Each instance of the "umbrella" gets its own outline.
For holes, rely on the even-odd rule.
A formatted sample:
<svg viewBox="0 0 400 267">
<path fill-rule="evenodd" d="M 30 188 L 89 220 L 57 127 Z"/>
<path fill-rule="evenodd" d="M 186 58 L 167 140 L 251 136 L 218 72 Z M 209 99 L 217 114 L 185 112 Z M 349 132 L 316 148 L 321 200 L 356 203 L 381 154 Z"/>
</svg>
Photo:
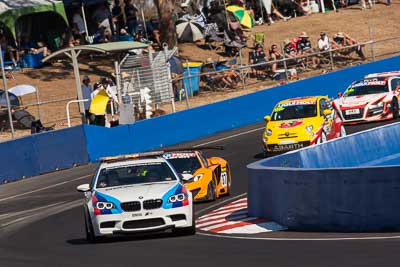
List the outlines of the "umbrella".
<svg viewBox="0 0 400 267">
<path fill-rule="evenodd" d="M 254 20 L 250 14 L 243 8 L 235 5 L 231 5 L 226 8 L 226 10 L 230 12 L 234 15 L 241 25 L 242 25 L 248 28 L 253 28 L 254 26 Z"/>
<path fill-rule="evenodd" d="M 36 92 L 36 88 L 34 86 L 30 85 L 18 85 L 14 87 L 13 87 L 8 90 L 11 94 L 12 93 L 17 96 L 21 96 L 32 93 Z"/>
<path fill-rule="evenodd" d="M 11 108 L 12 107 L 16 107 L 20 105 L 19 99 L 18 98 L 15 94 L 8 92 L 8 94 Z M 6 95 L 4 90 L 0 90 L 0 107 L 7 107 Z"/>
<path fill-rule="evenodd" d="M 198 40 L 200 40 L 204 38 L 203 34 L 204 28 L 193 20 L 189 19 L 178 19 L 176 27 L 176 31 L 178 36 L 178 40 L 182 42 L 194 42 Z"/>
<path fill-rule="evenodd" d="M 182 62 L 180 58 L 174 55 L 169 59 L 170 69 L 172 73 L 181 74 L 184 72 L 183 65 L 182 67 Z"/>
</svg>

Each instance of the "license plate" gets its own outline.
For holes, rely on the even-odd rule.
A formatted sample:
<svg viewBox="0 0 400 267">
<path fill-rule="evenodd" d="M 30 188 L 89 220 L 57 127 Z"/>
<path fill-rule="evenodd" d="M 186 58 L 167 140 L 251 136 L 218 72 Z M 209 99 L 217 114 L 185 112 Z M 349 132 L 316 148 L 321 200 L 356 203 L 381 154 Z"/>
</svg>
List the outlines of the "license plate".
<svg viewBox="0 0 400 267">
<path fill-rule="evenodd" d="M 273 145 L 272 147 L 272 151 L 275 152 L 289 151 L 299 149 L 304 147 L 304 144 L 302 143 L 296 143 L 294 144 L 277 145 Z"/>
<path fill-rule="evenodd" d="M 350 110 L 345 110 L 345 114 L 348 115 L 360 114 L 360 110 L 358 109 L 348 109 Z"/>
</svg>

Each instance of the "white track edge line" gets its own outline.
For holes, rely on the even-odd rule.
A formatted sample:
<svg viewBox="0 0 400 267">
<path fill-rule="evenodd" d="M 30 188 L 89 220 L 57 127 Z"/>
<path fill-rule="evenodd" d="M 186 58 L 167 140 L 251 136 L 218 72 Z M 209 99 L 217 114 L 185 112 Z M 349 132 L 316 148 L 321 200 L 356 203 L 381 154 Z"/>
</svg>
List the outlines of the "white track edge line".
<svg viewBox="0 0 400 267">
<path fill-rule="evenodd" d="M 30 191 L 15 195 L 0 199 L 0 202 L 2 202 L 19 197 L 42 191 L 56 187 L 62 185 L 79 180 L 92 176 L 91 174 L 87 175 L 81 176 L 80 177 L 70 180 L 62 182 L 48 186 Z"/>
<path fill-rule="evenodd" d="M 236 134 L 229 136 L 225 137 L 210 141 L 206 142 L 193 146 L 194 148 L 203 146 L 215 143 L 226 140 L 230 139 L 243 135 L 254 132 L 265 129 L 265 125 L 264 127 L 262 127 L 250 130 Z"/>
</svg>

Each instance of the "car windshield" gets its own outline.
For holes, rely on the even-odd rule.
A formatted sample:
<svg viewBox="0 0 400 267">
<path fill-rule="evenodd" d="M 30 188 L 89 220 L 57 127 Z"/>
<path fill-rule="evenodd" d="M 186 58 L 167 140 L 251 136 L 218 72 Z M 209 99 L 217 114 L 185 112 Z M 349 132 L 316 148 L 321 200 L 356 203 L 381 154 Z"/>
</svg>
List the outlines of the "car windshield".
<svg viewBox="0 0 400 267">
<path fill-rule="evenodd" d="M 317 106 L 315 102 L 311 103 L 295 105 L 282 104 L 278 104 L 274 109 L 272 116 L 272 121 L 288 120 L 295 119 L 303 118 L 314 117 L 317 115 Z"/>
<path fill-rule="evenodd" d="M 190 174 L 192 174 L 201 167 L 201 165 L 197 156 L 194 152 L 189 152 L 191 153 L 168 153 L 164 154 L 164 158 L 168 160 L 178 173 L 185 174 L 185 173 Z"/>
<path fill-rule="evenodd" d="M 388 83 L 384 80 L 362 80 L 364 81 L 359 81 L 354 83 L 347 88 L 343 95 L 347 97 L 363 95 L 374 94 L 389 92 Z"/>
<path fill-rule="evenodd" d="M 118 167 L 109 168 L 105 168 L 101 170 L 97 180 L 96 188 L 104 188 L 117 186 L 130 185 L 150 183 L 159 182 L 165 182 L 177 180 L 173 172 L 166 162 L 153 163 L 147 163 L 130 165 Z"/>
</svg>

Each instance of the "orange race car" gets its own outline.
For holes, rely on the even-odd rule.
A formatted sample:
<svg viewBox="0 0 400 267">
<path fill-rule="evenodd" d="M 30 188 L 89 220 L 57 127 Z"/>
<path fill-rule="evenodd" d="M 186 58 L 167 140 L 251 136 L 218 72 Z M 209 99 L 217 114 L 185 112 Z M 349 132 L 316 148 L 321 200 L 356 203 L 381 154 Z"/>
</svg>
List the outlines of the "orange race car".
<svg viewBox="0 0 400 267">
<path fill-rule="evenodd" d="M 214 200 L 224 195 L 229 195 L 231 184 L 231 175 L 229 165 L 227 161 L 218 157 L 205 158 L 199 150 L 181 150 L 177 151 L 165 152 L 163 156 L 175 169 L 181 176 L 182 180 L 185 184 L 186 188 L 192 192 L 193 198 L 195 201 L 208 200 Z"/>
</svg>

